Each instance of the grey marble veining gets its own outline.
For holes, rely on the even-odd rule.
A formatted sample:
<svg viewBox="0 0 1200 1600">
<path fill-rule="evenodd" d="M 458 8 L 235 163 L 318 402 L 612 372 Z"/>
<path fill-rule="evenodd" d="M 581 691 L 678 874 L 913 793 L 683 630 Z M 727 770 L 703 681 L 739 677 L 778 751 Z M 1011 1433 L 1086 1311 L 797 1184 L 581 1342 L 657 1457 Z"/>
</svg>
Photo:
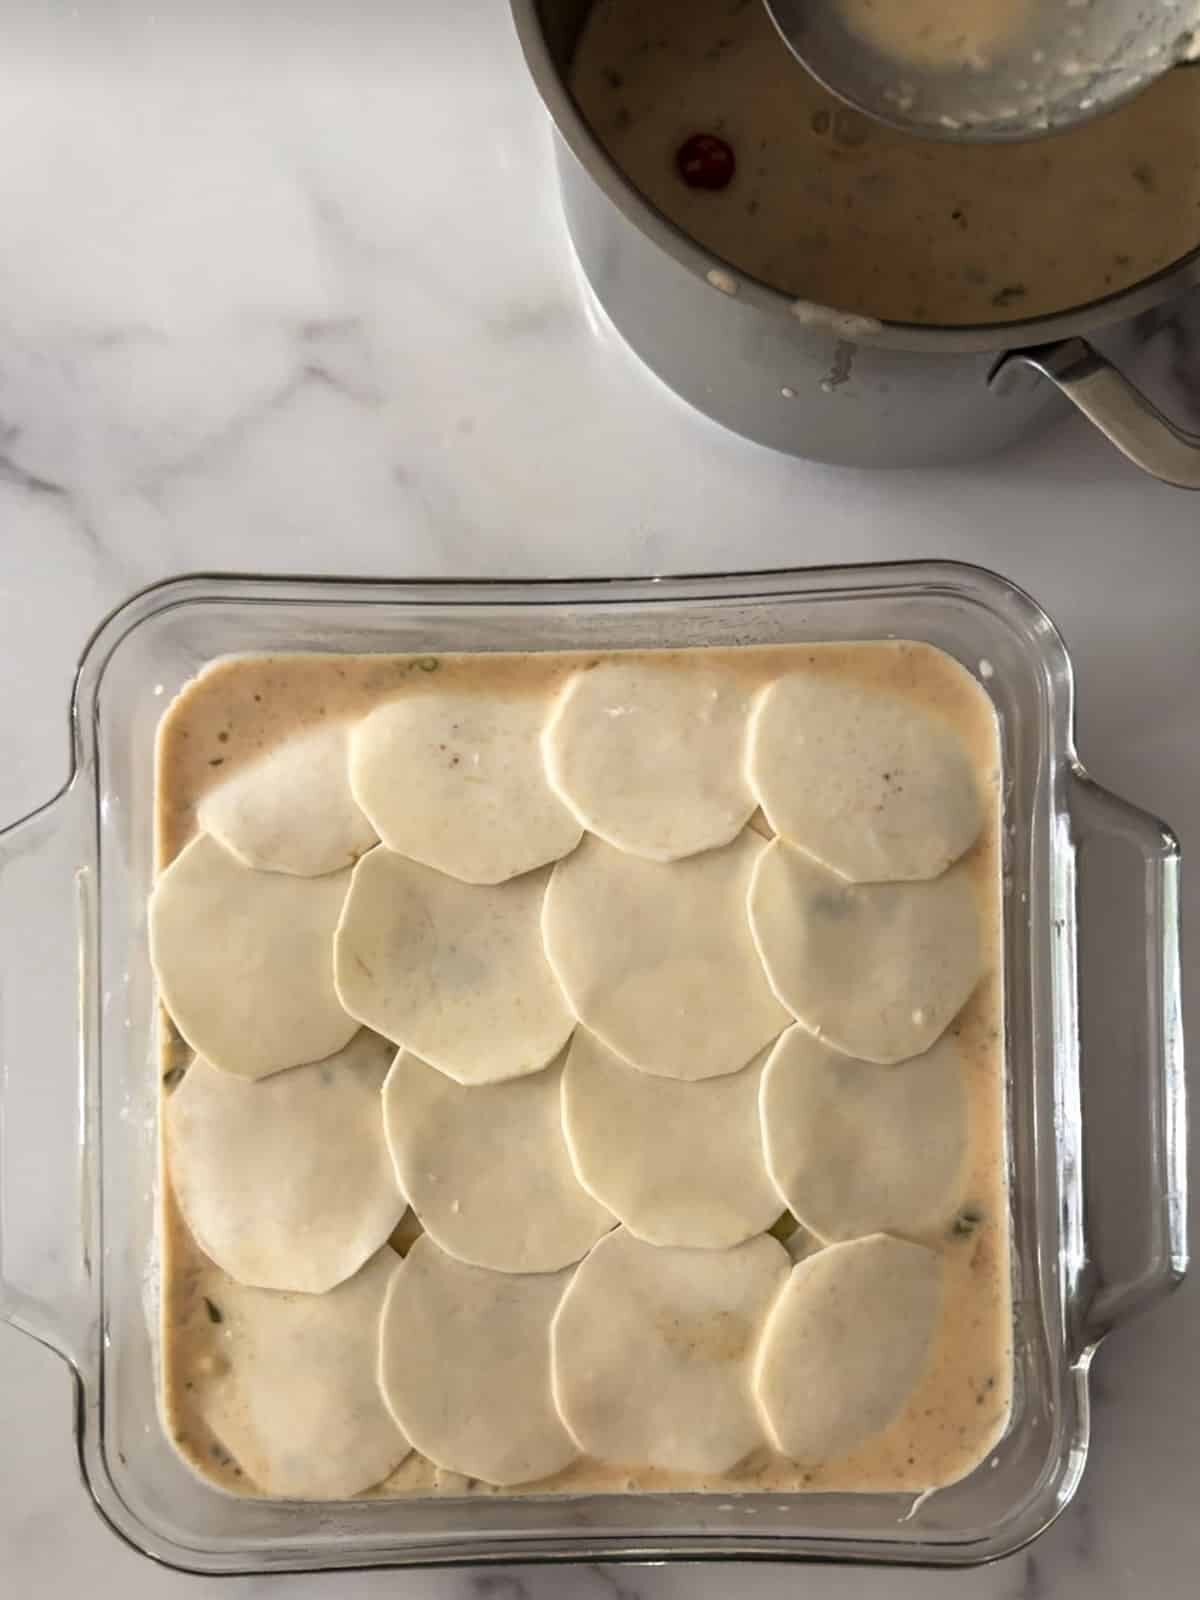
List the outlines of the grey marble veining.
<svg viewBox="0 0 1200 1600">
<path fill-rule="evenodd" d="M 1168 819 L 1200 851 L 1200 705 L 1197 701 L 1200 503 L 1141 480 L 1079 422 L 1069 422 L 1010 455 L 966 469 L 873 476 L 814 466 L 761 451 L 706 423 L 641 369 L 592 302 L 571 258 L 552 188 L 548 137 L 499 0 L 275 0 L 255 6 L 99 0 L 77 7 L 6 4 L 0 99 L 0 819 L 13 819 L 46 798 L 66 774 L 66 707 L 74 661 L 98 617 L 136 587 L 188 569 L 506 575 L 666 572 L 938 555 L 990 564 L 1030 589 L 1062 624 L 1078 666 L 1081 751 L 1100 780 Z M 1194 1487 L 1200 1443 L 1200 1291 L 1191 1284 L 1169 1304 L 1112 1336 L 1096 1359 L 1093 1457 L 1078 1500 L 1032 1549 L 992 1568 L 957 1575 L 747 1567 L 525 1569 L 208 1582 L 157 1571 L 100 1525 L 77 1478 L 68 1374 L 52 1355 L 0 1328 L 0 1590 L 18 1595 L 318 1597 L 466 1600 L 856 1600 L 860 1599 L 1093 1600 L 1194 1595 L 1200 1558 Z M 1160 402 L 1200 426 L 1200 296 L 1151 328 L 1137 369 Z M 1186 936 L 1200 949 L 1200 915 L 1188 901 Z"/>
</svg>

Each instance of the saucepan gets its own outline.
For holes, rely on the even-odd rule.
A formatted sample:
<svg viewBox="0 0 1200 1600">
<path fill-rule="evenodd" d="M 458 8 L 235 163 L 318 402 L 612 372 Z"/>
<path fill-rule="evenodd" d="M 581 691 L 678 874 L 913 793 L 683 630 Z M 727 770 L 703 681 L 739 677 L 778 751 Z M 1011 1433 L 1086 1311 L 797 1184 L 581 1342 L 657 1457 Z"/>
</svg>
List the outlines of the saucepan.
<svg viewBox="0 0 1200 1600">
<path fill-rule="evenodd" d="M 988 454 L 1046 425 L 1071 402 L 1140 469 L 1177 487 L 1200 489 L 1200 438 L 1164 416 L 1121 370 L 1161 308 L 1200 284 L 1200 250 L 1126 290 L 1062 314 L 997 325 L 951 328 L 875 322 L 831 309 L 799 322 L 788 297 L 739 272 L 675 228 L 638 193 L 595 139 L 572 99 L 565 77 L 591 0 L 511 0 L 517 30 L 531 73 L 555 127 L 558 176 L 568 229 L 587 280 L 615 326 L 646 364 L 676 392 L 710 417 L 758 443 L 801 456 L 844 465 L 884 467 L 948 463 Z"/>
</svg>

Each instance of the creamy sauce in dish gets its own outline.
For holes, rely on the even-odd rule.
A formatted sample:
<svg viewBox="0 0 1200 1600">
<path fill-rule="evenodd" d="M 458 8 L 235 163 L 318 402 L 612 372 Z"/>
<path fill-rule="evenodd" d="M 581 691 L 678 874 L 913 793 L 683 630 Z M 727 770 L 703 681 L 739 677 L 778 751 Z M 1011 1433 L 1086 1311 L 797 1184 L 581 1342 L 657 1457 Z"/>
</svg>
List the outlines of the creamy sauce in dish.
<svg viewBox="0 0 1200 1600">
<path fill-rule="evenodd" d="M 507 1490 L 439 1468 L 415 1450 L 373 1493 L 388 1495 L 671 1491 L 921 1490 L 954 1481 L 978 1465 L 1003 1433 L 1010 1411 L 1013 1369 L 1005 1123 L 1000 845 L 1001 811 L 996 724 L 988 697 L 954 661 L 927 645 L 893 642 L 622 654 L 616 659 L 689 673 L 698 663 L 730 673 L 750 694 L 788 671 L 801 670 L 853 689 L 890 695 L 949 724 L 978 776 L 984 811 L 981 832 L 962 862 L 978 893 L 984 978 L 949 1031 L 964 1063 L 968 1133 L 963 1201 L 952 1221 L 913 1239 L 939 1252 L 946 1285 L 928 1367 L 898 1415 L 883 1431 L 830 1459 L 801 1465 L 764 1446 L 719 1475 L 617 1467 L 583 1456 L 549 1479 Z M 283 742 L 317 726 L 360 717 L 396 696 L 438 689 L 468 694 L 549 697 L 595 655 L 347 656 L 298 655 L 233 658 L 217 662 L 179 694 L 160 727 L 157 768 L 157 861 L 162 871 L 197 833 L 197 810 L 208 792 Z M 183 1221 L 163 1172 L 161 1341 L 164 1416 L 171 1438 L 196 1469 L 228 1490 L 255 1494 L 254 1460 L 232 1454 L 229 1442 L 247 1437 L 247 1411 L 236 1309 L 230 1312 L 229 1282 L 197 1246 Z M 188 1069 L 191 1054 L 167 1022 L 163 1033 L 162 1094 L 170 1097 Z M 391 1239 L 403 1255 L 421 1230 L 410 1212 Z M 796 1220 L 784 1213 L 772 1230 L 781 1239 L 796 1235 Z M 792 1250 L 812 1248 L 801 1233 Z"/>
<path fill-rule="evenodd" d="M 1200 244 L 1200 74 L 1173 71 L 1123 107 L 1092 123 L 1048 139 L 1008 145 L 951 145 L 893 131 L 846 107 L 803 71 L 776 33 L 759 0 L 597 0 L 578 43 L 569 81 L 582 113 L 609 155 L 653 206 L 721 261 L 797 299 L 885 320 L 926 324 L 988 324 L 1063 311 L 1121 290 L 1183 258 Z M 979 0 L 959 14 L 966 23 L 1004 0 Z"/>
</svg>

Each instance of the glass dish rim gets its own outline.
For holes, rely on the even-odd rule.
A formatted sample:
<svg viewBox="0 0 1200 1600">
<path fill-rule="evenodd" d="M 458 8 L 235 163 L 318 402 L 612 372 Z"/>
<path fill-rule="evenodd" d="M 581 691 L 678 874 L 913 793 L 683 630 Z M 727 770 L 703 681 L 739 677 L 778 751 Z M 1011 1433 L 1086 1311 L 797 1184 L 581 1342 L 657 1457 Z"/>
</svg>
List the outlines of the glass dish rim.
<svg viewBox="0 0 1200 1600">
<path fill-rule="evenodd" d="M 575 601 L 592 606 L 608 601 L 652 608 L 656 600 L 730 601 L 751 594 L 761 600 L 836 598 L 840 579 L 847 598 L 860 597 L 874 586 L 901 595 L 935 595 L 939 581 L 958 591 L 977 584 L 1024 613 L 1041 637 L 1041 667 L 1052 657 L 1057 680 L 1046 746 L 1071 770 L 1079 771 L 1074 742 L 1074 680 L 1067 648 L 1041 608 L 1022 589 L 986 568 L 957 562 L 916 560 L 807 568 L 770 568 L 757 571 L 574 579 L 333 577 L 317 574 L 190 573 L 141 588 L 99 624 L 84 648 L 71 699 L 73 769 L 59 799 L 88 774 L 87 756 L 98 752 L 98 701 L 106 667 L 124 639 L 142 623 L 189 601 L 275 601 L 326 604 L 333 600 L 492 606 L 504 604 L 535 611 L 549 604 Z M 642 1541 L 648 1548 L 610 1550 L 585 1531 L 576 1537 L 581 1548 L 477 1554 L 461 1549 L 413 1560 L 400 1553 L 390 1558 L 395 1565 L 490 1564 L 512 1560 L 660 1559 L 653 1540 Z M 694 1546 L 672 1552 L 681 1559 L 829 1560 L 836 1550 L 794 1552 L 783 1548 L 783 1530 L 769 1549 L 758 1549 L 726 1534 L 721 1550 Z M 77 1429 L 85 1481 L 106 1519 L 135 1547 L 156 1555 L 117 1521 L 99 1490 L 104 1463 L 88 1446 L 96 1431 L 87 1427 L 87 1398 L 80 1378 Z M 1060 1498 L 1051 1516 L 1014 1543 L 957 1559 L 976 1563 L 1019 1548 L 1042 1531 L 1070 1496 Z M 1087 1427 L 1086 1372 L 1093 1344 L 1081 1349 L 1070 1370 L 1075 1374 L 1082 1427 Z M 856 1552 L 853 1560 L 892 1565 L 897 1556 Z M 903 1564 L 942 1566 L 945 1558 L 904 1555 Z M 264 1566 L 246 1565 L 220 1571 L 264 1572 Z M 98 803 L 101 789 L 92 771 L 94 798 Z M 91 722 L 83 716 L 91 694 Z"/>
</svg>

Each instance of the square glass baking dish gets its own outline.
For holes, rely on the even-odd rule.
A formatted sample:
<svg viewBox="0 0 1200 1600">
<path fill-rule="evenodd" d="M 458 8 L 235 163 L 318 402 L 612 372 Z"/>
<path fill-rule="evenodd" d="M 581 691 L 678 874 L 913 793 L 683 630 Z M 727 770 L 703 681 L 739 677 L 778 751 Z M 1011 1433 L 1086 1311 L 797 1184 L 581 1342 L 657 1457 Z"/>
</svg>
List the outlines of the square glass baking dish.
<svg viewBox="0 0 1200 1600">
<path fill-rule="evenodd" d="M 207 576 L 180 578 L 138 594 L 100 625 L 80 664 L 70 717 L 74 775 L 53 802 L 0 835 L 1 1046 L 0 1311 L 65 1356 L 76 1374 L 78 1446 L 84 1479 L 109 1524 L 143 1552 L 179 1568 L 214 1573 L 511 1561 L 739 1558 L 849 1560 L 962 1566 L 1011 1552 L 1043 1530 L 1075 1493 L 1088 1451 L 1088 1363 L 1102 1334 L 1178 1282 L 1186 1267 L 1185 1123 L 1178 939 L 1178 847 L 1166 827 L 1091 784 L 1073 750 L 1073 673 L 1061 636 L 1030 597 L 983 569 L 936 562 L 692 578 L 573 582 L 409 582 Z M 670 1495 L 383 1500 L 317 1505 L 232 1497 L 198 1479 L 175 1453 L 159 1419 L 155 1363 L 157 1185 L 155 1003 L 143 908 L 152 879 L 154 731 L 171 697 L 215 656 L 246 652 L 481 651 L 759 644 L 893 637 L 926 640 L 953 655 L 982 681 L 999 715 L 1004 777 L 1007 1087 L 1014 1286 L 1015 1401 L 1010 1429 L 987 1461 L 963 1482 L 933 1494 Z"/>
</svg>

